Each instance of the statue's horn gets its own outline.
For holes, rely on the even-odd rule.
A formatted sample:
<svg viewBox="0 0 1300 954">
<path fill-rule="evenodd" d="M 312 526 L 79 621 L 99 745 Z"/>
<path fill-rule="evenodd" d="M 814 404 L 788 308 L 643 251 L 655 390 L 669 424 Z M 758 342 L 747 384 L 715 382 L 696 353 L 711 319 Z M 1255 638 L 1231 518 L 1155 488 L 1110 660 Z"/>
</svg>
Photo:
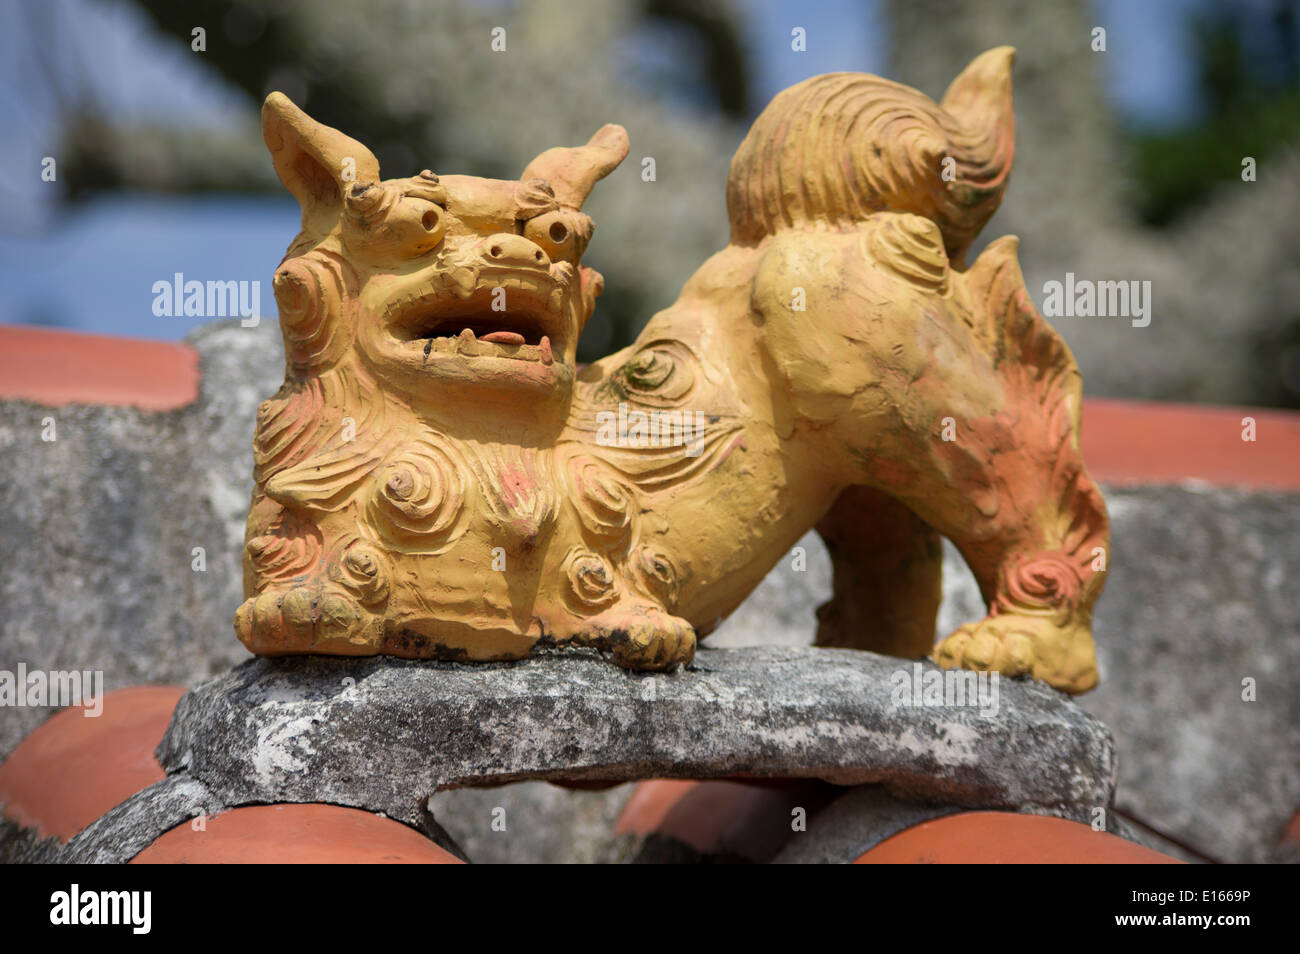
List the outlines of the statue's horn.
<svg viewBox="0 0 1300 954">
<path fill-rule="evenodd" d="M 595 133 L 585 146 L 572 148 L 557 147 L 547 150 L 530 162 L 521 177 L 522 181 L 539 178 L 550 182 L 559 203 L 578 210 L 596 183 L 619 165 L 628 153 L 628 138 L 624 127 L 608 123 Z"/>
</svg>

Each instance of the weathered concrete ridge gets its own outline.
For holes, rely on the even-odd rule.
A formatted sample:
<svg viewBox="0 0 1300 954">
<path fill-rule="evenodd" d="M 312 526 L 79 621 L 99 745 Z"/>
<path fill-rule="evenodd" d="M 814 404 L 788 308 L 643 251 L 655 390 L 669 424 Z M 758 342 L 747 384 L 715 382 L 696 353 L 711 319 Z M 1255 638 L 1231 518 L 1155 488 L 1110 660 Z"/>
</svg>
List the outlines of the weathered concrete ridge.
<svg viewBox="0 0 1300 954">
<path fill-rule="evenodd" d="M 880 783 L 899 798 L 964 806 L 1030 810 L 1086 820 L 1094 807 L 1110 805 L 1117 763 L 1109 731 L 1058 692 L 1028 681 L 1002 679 L 999 718 L 982 718 L 978 707 L 898 707 L 891 701 L 891 674 L 914 664 L 863 652 L 798 648 L 758 647 L 742 650 L 703 650 L 690 670 L 656 675 L 625 673 L 594 656 L 560 655 L 507 664 L 416 663 L 383 657 L 359 660 L 312 657 L 252 660 L 184 696 L 157 754 L 165 769 L 194 777 L 222 804 L 320 801 L 375 810 L 420 828 L 428 798 L 438 790 L 538 779 L 572 781 L 625 780 L 658 777 L 809 777 L 845 785 Z"/>
</svg>

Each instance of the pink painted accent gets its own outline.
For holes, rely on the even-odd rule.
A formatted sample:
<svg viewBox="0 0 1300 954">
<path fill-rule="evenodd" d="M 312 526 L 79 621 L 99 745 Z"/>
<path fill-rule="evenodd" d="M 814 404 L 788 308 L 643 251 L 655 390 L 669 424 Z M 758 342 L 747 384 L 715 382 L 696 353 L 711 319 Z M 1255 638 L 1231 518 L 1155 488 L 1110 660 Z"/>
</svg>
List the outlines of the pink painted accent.
<svg viewBox="0 0 1300 954">
<path fill-rule="evenodd" d="M 716 466 L 719 466 L 728 459 L 735 450 L 748 451 L 742 434 L 733 439 L 725 450 L 718 459 Z"/>
</svg>

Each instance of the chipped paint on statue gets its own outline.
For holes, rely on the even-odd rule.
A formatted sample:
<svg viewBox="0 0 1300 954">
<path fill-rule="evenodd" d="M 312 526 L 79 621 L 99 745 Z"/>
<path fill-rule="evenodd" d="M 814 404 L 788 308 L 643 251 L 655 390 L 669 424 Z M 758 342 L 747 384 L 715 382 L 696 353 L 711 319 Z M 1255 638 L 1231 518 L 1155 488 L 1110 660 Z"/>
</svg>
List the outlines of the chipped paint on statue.
<svg viewBox="0 0 1300 954">
<path fill-rule="evenodd" d="M 605 125 L 585 146 L 544 151 L 514 182 L 432 173 L 386 181 L 366 146 L 314 121 L 279 93 L 266 99 L 263 132 L 281 179 L 302 205 L 302 230 L 273 278 L 286 350 L 286 383 L 259 411 L 239 636 L 252 651 L 500 660 L 555 646 L 593 647 L 630 669 L 666 669 L 691 660 L 696 645 L 812 526 L 826 538 L 834 564 L 834 598 L 819 611 L 818 643 L 918 657 L 930 652 L 940 592 L 940 533 L 952 539 L 976 573 L 990 612 L 932 647 L 941 665 L 1033 675 L 1074 693 L 1096 684 L 1091 612 L 1102 587 L 1109 540 L 1105 507 L 1078 454 L 1080 375 L 1066 347 L 1036 311 L 1023 286 L 1014 237 L 997 240 L 967 268 L 965 250 L 1000 203 L 1013 157 L 1010 48 L 978 57 L 937 104 L 913 90 L 864 73 L 816 76 L 776 96 L 734 156 L 726 189 L 733 238 L 688 281 L 677 302 L 652 318 L 636 344 L 578 372 L 575 345 L 602 289 L 602 277 L 580 263 L 594 224 L 580 209 L 591 188 L 627 155 L 625 131 Z"/>
</svg>

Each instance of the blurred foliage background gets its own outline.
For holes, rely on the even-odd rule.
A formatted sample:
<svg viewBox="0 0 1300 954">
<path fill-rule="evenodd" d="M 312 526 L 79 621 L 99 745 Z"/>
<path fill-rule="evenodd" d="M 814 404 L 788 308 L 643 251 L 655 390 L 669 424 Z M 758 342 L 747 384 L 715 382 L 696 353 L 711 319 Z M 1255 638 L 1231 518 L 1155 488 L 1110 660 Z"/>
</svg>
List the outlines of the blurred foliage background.
<svg viewBox="0 0 1300 954">
<path fill-rule="evenodd" d="M 1293 143 L 1300 128 L 1300 26 L 1297 5 L 1290 1 L 1264 4 L 1239 4 L 1195 12 L 1189 16 L 1196 89 L 1202 108 L 1195 121 L 1166 132 L 1129 126 L 1124 132 L 1134 156 L 1140 214 L 1146 224 L 1163 227 L 1197 207 L 1215 187 L 1232 179 L 1243 155 L 1265 160 Z"/>
<path fill-rule="evenodd" d="M 992 45 L 1016 45 L 1017 162 L 1007 200 L 981 241 L 1016 232 L 1031 295 L 1069 270 L 1079 278 L 1151 280 L 1153 324 L 1139 330 L 1123 319 L 1055 319 L 1080 361 L 1089 393 L 1300 408 L 1300 185 L 1300 0 L 1173 0 L 1043 3 L 1030 0 L 849 0 L 807 5 L 779 0 L 346 0 L 332 4 L 298 0 L 9 0 L 1 126 L 6 130 L 6 223 L 0 238 L 0 321 L 52 324 L 103 332 L 179 338 L 185 323 L 151 316 L 147 283 L 174 275 L 266 281 L 295 228 L 296 210 L 276 181 L 259 134 L 258 107 L 266 91 L 280 88 L 317 118 L 370 144 L 387 175 L 410 175 L 422 168 L 514 178 L 533 155 L 552 145 L 579 143 L 607 120 L 628 126 L 633 150 L 626 165 L 598 187 L 587 206 L 599 228 L 586 260 L 606 275 L 607 292 L 581 346 L 585 361 L 625 344 L 727 235 L 723 192 L 727 163 L 748 124 L 775 91 L 806 76 L 838 69 L 877 71 L 937 96 L 968 60 Z M 1182 92 L 1144 111 L 1123 108 L 1130 92 L 1162 85 Z M 56 183 L 38 177 L 44 156 L 59 160 Z M 641 181 L 640 160 L 655 157 L 657 181 Z M 491 51 L 490 32 L 506 27 L 507 51 Z M 790 49 L 794 26 L 807 31 L 807 52 Z M 1257 161 L 1256 181 L 1242 181 L 1243 158 Z M 1106 50 L 1093 50 L 1098 27 L 1106 30 Z M 206 30 L 203 50 L 194 49 L 194 28 Z"/>
</svg>

